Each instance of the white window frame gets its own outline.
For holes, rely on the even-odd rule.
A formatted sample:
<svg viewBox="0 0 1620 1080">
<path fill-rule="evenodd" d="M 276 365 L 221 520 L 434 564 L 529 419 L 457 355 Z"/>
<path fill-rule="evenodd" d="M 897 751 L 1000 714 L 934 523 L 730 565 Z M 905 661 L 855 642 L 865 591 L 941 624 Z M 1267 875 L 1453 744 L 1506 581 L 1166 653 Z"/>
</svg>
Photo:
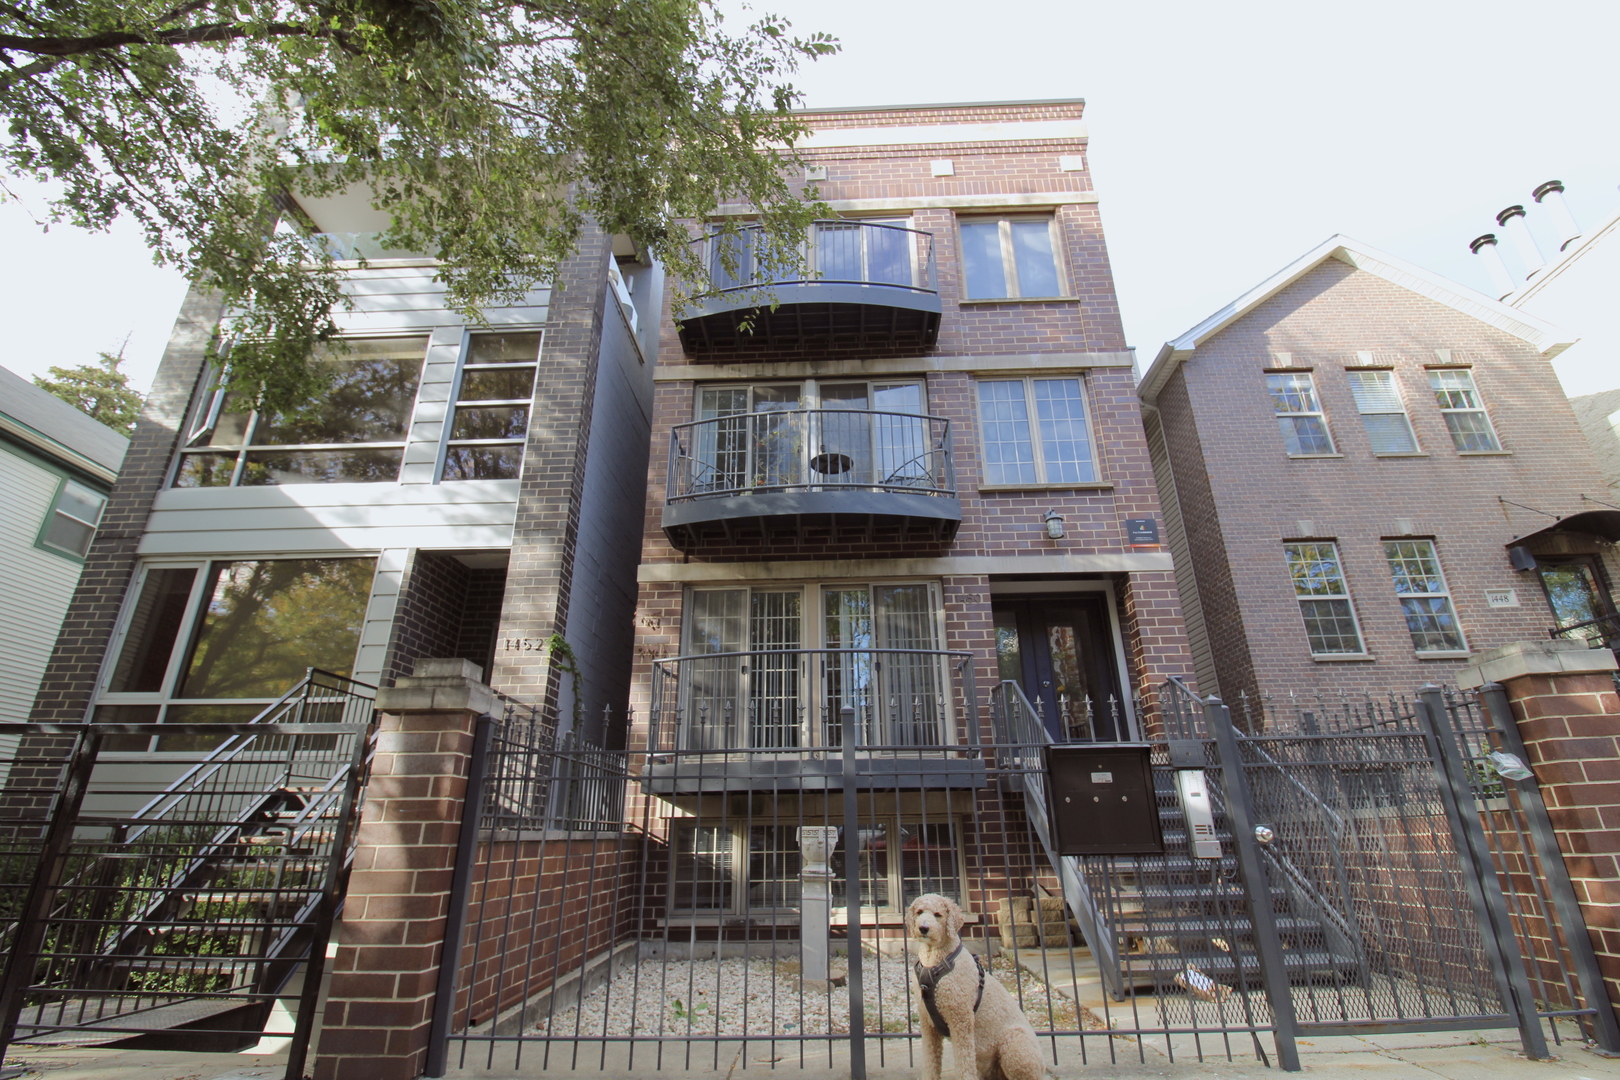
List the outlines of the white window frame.
<svg viewBox="0 0 1620 1080">
<path fill-rule="evenodd" d="M 1310 369 L 1283 371 L 1264 371 L 1268 396 L 1272 404 L 1274 415 L 1279 420 L 1279 433 L 1285 441 L 1285 449 L 1289 457 L 1315 457 L 1338 456 L 1336 444 L 1322 408 L 1320 396 L 1315 386 L 1314 374 Z M 1328 445 L 1325 451 L 1297 451 L 1287 448 L 1289 436 L 1281 432 L 1281 419 L 1294 417 L 1309 418 L 1314 417 L 1320 424 Z M 1298 394 L 1302 391 L 1309 396 L 1310 409 L 1285 410 L 1280 407 L 1283 403 L 1279 398 L 1279 394 Z M 1272 381 L 1290 377 L 1304 380 L 1303 388 L 1297 386 L 1280 390 L 1272 387 Z"/>
<path fill-rule="evenodd" d="M 1424 648 L 1419 645 L 1416 632 L 1412 629 L 1410 616 L 1403 608 L 1402 613 L 1412 640 L 1414 652 L 1420 656 L 1459 656 L 1468 654 L 1468 646 L 1461 622 L 1457 615 L 1434 539 L 1402 537 L 1383 540 L 1386 562 L 1389 566 L 1398 602 L 1407 599 L 1442 600 L 1455 629 L 1458 644 L 1441 648 Z M 1426 556 L 1432 565 L 1440 586 L 1439 591 L 1401 591 L 1394 569 L 1394 559 L 1407 557 L 1390 551 L 1396 545 L 1413 545 L 1426 549 Z M 1421 550 L 1416 557 L 1425 558 Z"/>
<path fill-rule="evenodd" d="M 1284 541 L 1285 566 L 1306 634 L 1312 657 L 1329 659 L 1360 658 L 1367 656 L 1366 644 L 1353 598 L 1349 590 L 1342 557 L 1336 540 L 1313 539 Z M 1329 602 L 1344 601 L 1356 638 L 1357 648 L 1353 650 L 1318 651 L 1311 639 L 1310 617 L 1306 615 L 1305 604 L 1313 602 Z M 1340 591 L 1333 593 L 1300 592 L 1297 578 L 1293 570 L 1294 560 L 1291 549 L 1307 547 L 1330 547 Z"/>
<path fill-rule="evenodd" d="M 1373 439 L 1372 429 L 1368 427 L 1367 418 L 1373 416 L 1398 416 L 1410 441 L 1411 448 L 1406 450 L 1387 450 L 1371 449 L 1375 456 L 1411 456 L 1423 453 L 1410 419 L 1396 371 L 1390 368 L 1350 368 L 1347 372 L 1350 389 L 1370 445 Z M 1381 382 L 1387 381 L 1387 389 L 1394 400 L 1395 408 L 1389 408 L 1388 403 L 1366 400 L 1357 390 L 1358 385 L 1365 385 L 1370 378 L 1382 376 Z"/>
<path fill-rule="evenodd" d="M 971 301 L 1070 299 L 1070 287 L 1062 251 L 1061 234 L 1055 214 L 1038 214 L 976 215 L 957 218 L 958 251 L 961 255 L 960 277 L 963 299 Z M 1018 278 L 1016 252 L 1012 237 L 1012 223 L 1038 221 L 1047 223 L 1052 255 L 1054 276 L 1059 292 L 1053 295 L 1038 294 L 1025 296 Z M 1002 270 L 1006 292 L 998 296 L 970 296 L 968 290 L 967 246 L 962 240 L 962 226 L 992 223 L 998 224 Z"/>
<path fill-rule="evenodd" d="M 1087 381 L 1083 374 L 1070 375 L 1040 375 L 1009 378 L 980 377 L 974 381 L 974 407 L 977 424 L 980 478 L 980 488 L 1084 487 L 1097 486 L 1107 483 L 1103 478 L 1093 411 L 1090 407 Z M 1091 478 L 1074 481 L 1051 481 L 1048 475 L 1034 384 L 1043 381 L 1069 381 L 1077 384 L 1088 445 Z M 1023 386 L 1026 420 L 1028 424 L 1036 476 L 1033 481 L 989 480 L 987 473 L 988 458 L 983 403 L 979 387 L 991 383 L 1019 383 Z"/>
<path fill-rule="evenodd" d="M 797 903 L 778 907 L 749 905 L 749 828 L 769 825 L 789 831 L 797 843 L 796 828 L 833 823 L 831 819 L 799 818 L 791 811 L 755 820 L 742 816 L 723 821 L 710 817 L 669 818 L 671 854 L 669 875 L 670 915 L 685 920 L 799 911 Z M 726 907 L 688 907 L 682 894 L 690 895 L 674 878 L 677 860 L 693 855 L 681 849 L 680 834 L 692 835 L 701 828 L 727 829 L 730 833 L 731 903 Z M 930 815 L 901 812 L 863 822 L 885 826 L 888 858 L 886 871 L 888 899 L 883 906 L 862 903 L 862 919 L 899 914 L 904 910 L 903 858 L 895 857 L 899 852 L 898 839 L 901 826 L 946 825 L 951 827 L 955 858 L 957 896 L 968 896 L 964 835 L 965 818 L 957 814 Z M 842 902 L 842 889 L 836 889 L 830 907 L 833 925 L 848 925 L 847 905 Z"/>
<path fill-rule="evenodd" d="M 1494 454 L 1502 452 L 1501 441 L 1489 413 L 1483 405 L 1471 368 L 1442 367 L 1427 367 L 1428 381 L 1454 447 L 1459 454 Z M 1451 427 L 1450 417 L 1454 415 L 1476 415 L 1482 418 L 1491 443 L 1487 448 L 1466 448 L 1459 443 L 1458 433 Z M 1437 379 L 1448 375 L 1463 377 L 1468 384 L 1464 387 L 1441 387 L 1435 385 Z M 1471 404 L 1459 407 L 1446 404 L 1446 395 L 1464 394 Z"/>
</svg>

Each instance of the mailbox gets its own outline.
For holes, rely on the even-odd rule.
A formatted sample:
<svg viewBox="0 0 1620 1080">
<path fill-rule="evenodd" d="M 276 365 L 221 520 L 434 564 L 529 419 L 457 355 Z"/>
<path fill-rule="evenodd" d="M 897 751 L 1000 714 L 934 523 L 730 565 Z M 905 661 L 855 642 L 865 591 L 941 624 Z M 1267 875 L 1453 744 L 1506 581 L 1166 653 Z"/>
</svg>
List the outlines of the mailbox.
<svg viewBox="0 0 1620 1080">
<path fill-rule="evenodd" d="M 1163 854 L 1165 850 L 1150 761 L 1151 747 L 1147 744 L 1114 744 L 1057 744 L 1044 747 L 1044 762 L 1048 775 L 1048 811 L 1060 855 Z"/>
</svg>

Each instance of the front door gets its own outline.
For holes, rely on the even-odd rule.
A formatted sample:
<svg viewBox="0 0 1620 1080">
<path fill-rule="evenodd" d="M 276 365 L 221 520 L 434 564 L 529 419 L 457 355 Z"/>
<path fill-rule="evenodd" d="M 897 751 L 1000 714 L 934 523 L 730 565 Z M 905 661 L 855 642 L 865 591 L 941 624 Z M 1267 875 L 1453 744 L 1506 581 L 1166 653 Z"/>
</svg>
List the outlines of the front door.
<svg viewBox="0 0 1620 1080">
<path fill-rule="evenodd" d="M 1043 718 L 1050 735 L 1057 741 L 1123 741 L 1129 737 L 1128 706 L 1120 691 L 1117 658 L 1104 594 L 1092 593 L 1036 598 L 997 598 L 992 604 L 1001 679 L 1017 682 Z"/>
</svg>

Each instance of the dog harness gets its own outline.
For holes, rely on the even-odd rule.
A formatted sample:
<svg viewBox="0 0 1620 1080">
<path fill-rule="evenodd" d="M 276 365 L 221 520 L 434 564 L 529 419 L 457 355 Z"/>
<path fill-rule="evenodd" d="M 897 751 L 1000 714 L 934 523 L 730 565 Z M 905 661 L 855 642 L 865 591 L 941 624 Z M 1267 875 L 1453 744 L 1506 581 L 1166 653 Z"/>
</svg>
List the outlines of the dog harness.
<svg viewBox="0 0 1620 1080">
<path fill-rule="evenodd" d="M 915 974 L 920 987 L 922 1002 L 933 1025 L 943 1037 L 949 1037 L 951 1033 L 948 1025 L 936 1006 L 935 991 L 939 981 L 951 973 L 954 969 L 956 959 L 964 950 L 964 945 L 959 943 L 955 950 L 937 965 L 925 968 L 920 959 L 915 963 Z M 985 982 L 984 969 L 976 954 L 969 954 L 973 959 L 978 975 L 978 985 L 973 1007 L 975 1013 L 979 1010 L 982 1000 Z"/>
</svg>

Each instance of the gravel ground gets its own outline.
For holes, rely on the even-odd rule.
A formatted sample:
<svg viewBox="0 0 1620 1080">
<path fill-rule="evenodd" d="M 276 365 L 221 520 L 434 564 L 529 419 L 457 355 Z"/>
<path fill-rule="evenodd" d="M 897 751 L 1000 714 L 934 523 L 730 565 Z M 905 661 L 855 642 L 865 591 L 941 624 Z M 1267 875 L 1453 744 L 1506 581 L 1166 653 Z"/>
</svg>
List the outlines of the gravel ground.
<svg viewBox="0 0 1620 1080">
<path fill-rule="evenodd" d="M 633 1033 L 640 1036 L 821 1035 L 849 1032 L 849 993 L 844 986 L 821 991 L 801 987 L 798 962 L 757 958 L 681 960 L 648 957 L 587 997 L 581 1008 L 567 1008 L 537 1022 L 530 1032 L 568 1038 L 579 1036 Z M 909 982 L 909 959 L 867 955 L 863 969 L 866 1031 L 916 1032 L 918 1004 Z M 1047 1012 L 1048 988 L 1025 970 L 1020 973 L 1026 1009 L 1037 1029 L 1074 1030 L 1079 1016 L 1073 1002 L 1061 995 L 1051 994 L 1052 1012 Z M 1014 966 L 1004 957 L 992 963 L 992 973 L 1010 990 L 1014 989 Z"/>
</svg>

